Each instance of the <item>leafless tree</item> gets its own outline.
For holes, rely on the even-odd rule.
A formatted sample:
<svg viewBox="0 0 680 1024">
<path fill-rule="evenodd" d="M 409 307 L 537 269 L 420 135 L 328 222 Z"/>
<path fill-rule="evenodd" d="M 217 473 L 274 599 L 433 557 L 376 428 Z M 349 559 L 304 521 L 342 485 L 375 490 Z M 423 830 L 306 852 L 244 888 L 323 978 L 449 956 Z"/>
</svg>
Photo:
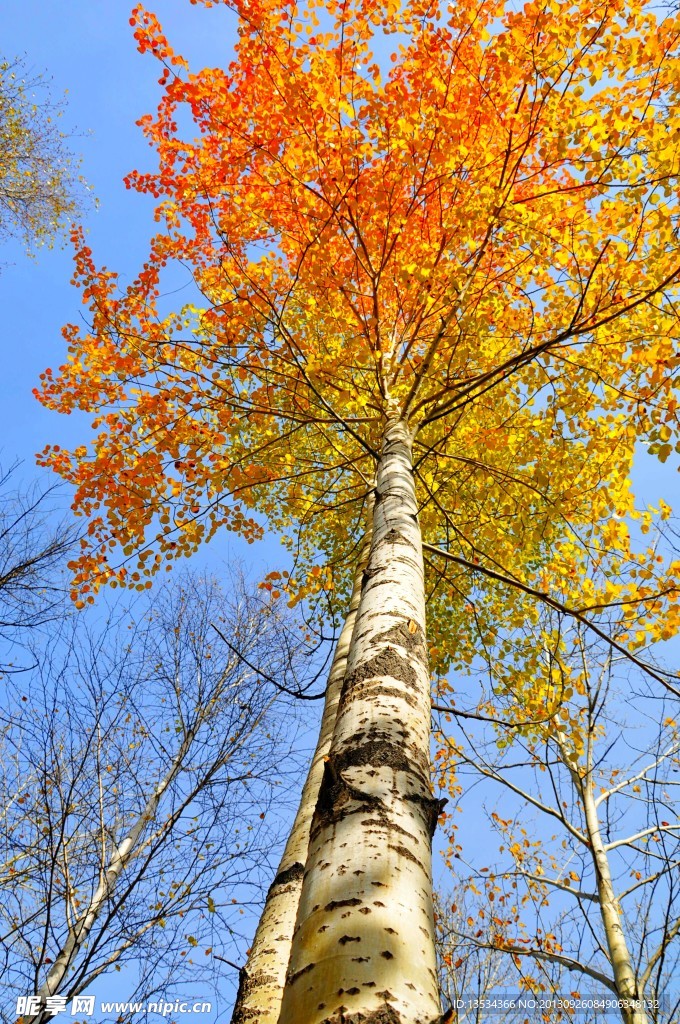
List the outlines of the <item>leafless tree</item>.
<svg viewBox="0 0 680 1024">
<path fill-rule="evenodd" d="M 22 667 L 21 655 L 17 663 L 12 663 L 11 646 L 27 638 L 38 627 L 63 614 L 67 590 L 63 574 L 67 557 L 77 540 L 77 528 L 58 514 L 55 508 L 56 488 L 43 488 L 38 483 L 22 488 L 16 481 L 18 465 L 14 464 L 9 470 L 0 470 L 0 639 L 6 651 L 0 663 L 5 672 Z"/>
<path fill-rule="evenodd" d="M 141 617 L 139 605 L 127 613 L 118 606 L 102 626 L 82 614 L 64 620 L 48 641 L 32 645 L 34 669 L 10 680 L 2 714 L 3 767 L 0 782 L 0 970 L 12 1020 L 17 997 L 29 994 L 74 998 L 107 972 L 117 972 L 130 993 L 118 998 L 145 999 L 171 981 L 175 993 L 186 983 L 205 987 L 227 968 L 218 958 L 235 959 L 243 905 L 258 899 L 277 832 L 278 814 L 285 813 L 287 772 L 292 772 L 293 719 L 280 708 L 279 692 L 269 681 L 288 681 L 296 646 L 294 631 L 271 604 L 232 579 L 228 594 L 212 579 L 187 576 L 155 597 Z M 37 1024 L 50 1016 L 43 1008 L 25 1018 Z"/>
</svg>

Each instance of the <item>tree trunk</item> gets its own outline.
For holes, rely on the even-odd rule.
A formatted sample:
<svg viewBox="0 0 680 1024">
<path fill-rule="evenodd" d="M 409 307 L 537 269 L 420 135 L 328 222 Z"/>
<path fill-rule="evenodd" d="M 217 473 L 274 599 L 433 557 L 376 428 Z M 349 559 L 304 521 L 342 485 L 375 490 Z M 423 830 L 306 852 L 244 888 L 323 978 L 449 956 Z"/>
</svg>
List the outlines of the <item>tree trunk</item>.
<svg viewBox="0 0 680 1024">
<path fill-rule="evenodd" d="M 319 792 L 326 759 L 330 748 L 361 591 L 361 581 L 368 557 L 371 525 L 370 521 L 360 554 L 348 612 L 338 640 L 328 679 L 319 738 L 302 792 L 299 807 L 276 876 L 271 884 L 245 967 L 241 971 L 238 991 L 231 1024 L 246 1024 L 249 1020 L 260 1024 L 278 1024 L 284 986 L 308 849 L 311 823 Z"/>
<path fill-rule="evenodd" d="M 405 422 L 393 419 L 387 426 L 378 469 L 372 543 L 332 741 L 312 822 L 309 849 L 279 1024 L 428 1024 L 441 1016 L 435 960 L 431 873 L 431 841 L 439 810 L 429 780 L 430 684 L 425 636 L 425 608 L 421 541 L 412 471 L 411 436 Z"/>
<path fill-rule="evenodd" d="M 156 818 L 160 802 L 164 794 L 181 770 L 195 737 L 194 731 L 190 730 L 184 739 L 170 768 L 147 801 L 144 809 L 121 842 L 115 845 L 106 863 L 103 849 L 98 885 L 85 911 L 70 927 L 67 938 L 55 958 L 44 981 L 35 993 L 42 999 L 61 992 L 69 971 L 80 951 L 86 944 L 92 931 L 128 864 L 138 851 L 138 846 L 143 833 Z M 20 1020 L 40 1024 L 51 1016 L 44 1009 L 36 1015 L 25 1016 Z"/>
<path fill-rule="evenodd" d="M 638 990 L 637 979 L 621 922 L 621 912 L 614 890 L 607 853 L 602 838 L 597 810 L 593 793 L 591 775 L 580 781 L 588 835 L 596 876 L 600 911 L 603 924 L 618 997 L 621 1002 L 621 1017 L 625 1024 L 648 1024 L 648 1018 L 644 1009 L 636 1006 L 636 1002 L 642 995 Z"/>
</svg>

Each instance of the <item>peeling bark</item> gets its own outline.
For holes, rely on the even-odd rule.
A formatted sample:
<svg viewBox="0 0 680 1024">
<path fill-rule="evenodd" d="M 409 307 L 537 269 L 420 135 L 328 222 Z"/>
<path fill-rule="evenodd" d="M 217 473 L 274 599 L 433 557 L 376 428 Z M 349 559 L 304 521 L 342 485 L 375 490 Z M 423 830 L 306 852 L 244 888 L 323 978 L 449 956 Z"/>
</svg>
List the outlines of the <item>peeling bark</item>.
<svg viewBox="0 0 680 1024">
<path fill-rule="evenodd" d="M 370 534 L 366 535 L 360 558 L 349 608 L 336 648 L 328 679 L 319 737 L 302 793 L 298 810 L 275 878 L 270 887 L 245 967 L 241 971 L 237 996 L 231 1020 L 233 1024 L 277 1024 L 290 954 L 291 944 L 300 895 L 309 841 L 311 823 L 325 771 L 325 762 L 331 742 L 360 597 L 362 576 L 368 556 Z"/>
<path fill-rule="evenodd" d="M 421 542 L 413 480 L 410 433 L 404 421 L 392 420 L 386 430 L 378 469 L 372 540 L 334 733 L 318 794 L 279 1024 L 431 1024 L 441 1018 L 435 960 L 431 873 L 431 835 L 441 806 L 432 796 L 429 777 L 430 685 L 425 637 L 425 610 Z"/>
</svg>

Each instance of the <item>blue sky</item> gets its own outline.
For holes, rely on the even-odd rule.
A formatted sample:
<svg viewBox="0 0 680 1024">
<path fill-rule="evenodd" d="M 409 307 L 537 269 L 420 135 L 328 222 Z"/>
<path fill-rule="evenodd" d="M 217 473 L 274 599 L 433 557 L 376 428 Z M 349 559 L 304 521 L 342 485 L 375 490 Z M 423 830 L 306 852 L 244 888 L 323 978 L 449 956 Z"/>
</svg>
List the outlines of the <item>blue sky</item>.
<svg viewBox="0 0 680 1024">
<path fill-rule="evenodd" d="M 89 239 L 96 260 L 118 270 L 123 281 L 135 274 L 144 255 L 151 224 L 152 201 L 124 189 L 123 176 L 132 169 L 151 165 L 154 156 L 134 122 L 143 114 L 153 110 L 158 94 L 158 64 L 152 56 L 137 53 L 128 19 L 131 7 L 123 0 L 101 2 L 38 0 L 4 0 L 0 12 L 0 51 L 8 57 L 23 56 L 29 69 L 50 77 L 54 98 L 66 95 L 67 106 L 61 121 L 63 130 L 73 135 L 70 147 L 82 157 L 82 172 L 99 204 L 85 216 Z M 60 363 L 64 353 L 61 325 L 80 316 L 79 296 L 69 283 L 72 265 L 70 249 L 41 250 L 36 260 L 27 259 L 18 245 L 3 246 L 0 292 L 4 314 L 2 323 L 4 370 L 0 383 L 4 426 L 2 444 L 4 462 L 16 455 L 30 461 L 34 452 L 48 441 L 64 441 L 82 434 L 74 423 L 42 410 L 30 394 L 43 367 Z M 187 0 L 161 0 L 153 6 L 171 37 L 195 65 L 218 64 L 228 60 L 234 36 L 232 15 L 224 8 L 193 7 Z"/>
<path fill-rule="evenodd" d="M 67 97 L 61 125 L 71 136 L 71 149 L 82 156 L 82 173 L 97 200 L 85 217 L 88 240 L 97 263 L 116 269 L 123 284 L 138 272 L 153 225 L 153 200 L 125 189 L 123 178 L 132 168 L 152 168 L 154 155 L 135 123 L 140 116 L 154 110 L 160 93 L 158 62 L 150 55 L 138 54 L 129 21 L 132 4 L 124 0 L 4 0 L 0 6 L 0 54 L 22 57 L 31 71 L 49 77 L 54 98 Z M 45 366 L 58 366 L 66 351 L 60 332 L 63 324 L 81 317 L 80 296 L 70 284 L 72 257 L 70 249 L 40 250 L 35 260 L 28 259 L 18 243 L 3 246 L 0 256 L 0 300 L 3 316 L 1 329 L 4 371 L 0 377 L 0 405 L 3 428 L 0 437 L 0 460 L 4 466 L 22 458 L 24 480 L 36 479 L 34 455 L 49 442 L 68 447 L 89 437 L 88 416 L 75 413 L 69 418 L 44 410 L 30 394 Z M 230 58 L 235 37 L 235 16 L 221 5 L 208 9 L 190 4 L 188 0 L 160 0 L 148 6 L 157 14 L 175 48 L 187 56 L 192 67 L 225 65 Z M 284 556 L 277 542 L 257 548 L 236 545 L 259 572 L 265 560 L 269 569 Z M 231 552 L 235 543 L 217 542 L 221 559 Z"/>
<path fill-rule="evenodd" d="M 137 53 L 129 20 L 132 5 L 123 0 L 2 0 L 0 7 L 0 55 L 23 58 L 30 73 L 49 77 L 54 98 L 67 97 L 61 128 L 72 136 L 71 149 L 82 157 L 81 171 L 99 205 L 86 214 L 86 229 L 95 260 L 117 270 L 123 283 L 137 274 L 152 228 L 153 201 L 126 190 L 122 178 L 133 168 L 153 167 L 153 154 L 134 123 L 141 115 L 154 110 L 159 93 L 157 60 Z M 87 440 L 89 415 L 75 413 L 69 418 L 45 411 L 31 395 L 45 366 L 58 366 L 66 352 L 60 332 L 63 324 L 81 316 L 80 297 L 70 283 L 73 259 L 69 248 L 43 249 L 31 260 L 18 244 L 4 244 L 0 253 L 0 295 L 3 372 L 0 376 L 0 463 L 6 467 L 21 458 L 20 478 L 29 483 L 39 476 L 33 456 L 49 442 L 69 446 Z M 156 0 L 148 6 L 157 14 L 174 46 L 189 58 L 192 67 L 224 65 L 229 59 L 235 35 L 235 17 L 221 5 L 211 10 L 190 5 L 189 0 Z M 219 539 L 193 563 L 215 569 L 235 555 L 256 578 L 286 557 L 275 538 L 251 548 L 231 537 Z M 125 999 L 129 995 L 125 975 L 113 975 L 91 989 L 102 999 Z M 225 996 L 219 1007 L 223 1012 L 232 995 L 233 970 L 225 968 Z M 65 510 L 70 502 L 64 487 L 57 503 Z M 197 992 L 196 998 L 211 998 L 210 993 Z M 53 482 L 49 474 L 44 474 L 46 484 Z"/>
</svg>

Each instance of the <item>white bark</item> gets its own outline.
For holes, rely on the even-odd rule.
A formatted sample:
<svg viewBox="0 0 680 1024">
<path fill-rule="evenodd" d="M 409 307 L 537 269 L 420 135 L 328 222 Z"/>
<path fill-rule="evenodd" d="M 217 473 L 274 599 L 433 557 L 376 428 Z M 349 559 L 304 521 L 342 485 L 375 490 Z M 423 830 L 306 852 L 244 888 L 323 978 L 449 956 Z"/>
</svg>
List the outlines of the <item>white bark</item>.
<svg viewBox="0 0 680 1024">
<path fill-rule="evenodd" d="M 431 878 L 431 840 L 439 810 L 429 784 L 430 683 L 427 659 L 422 555 L 412 470 L 411 439 L 406 423 L 394 420 L 388 423 L 378 470 L 372 544 L 334 734 L 312 824 L 310 844 L 279 1024 L 429 1024 L 441 1015 L 436 973 Z"/>
<path fill-rule="evenodd" d="M 648 1018 L 644 1009 L 637 1007 L 636 1002 L 641 996 L 621 920 L 621 911 L 613 885 L 606 846 L 602 838 L 591 776 L 579 779 L 577 775 L 574 780 L 581 792 L 590 847 L 596 874 L 599 906 L 617 993 L 621 1003 L 621 1016 L 625 1024 L 648 1024 Z"/>
<path fill-rule="evenodd" d="M 154 821 L 163 795 L 181 770 L 195 735 L 193 731 L 188 731 L 170 768 L 148 799 L 144 809 L 121 842 L 115 845 L 106 864 L 103 850 L 99 883 L 86 909 L 71 925 L 66 940 L 57 955 L 45 979 L 36 994 L 43 998 L 60 992 L 65 978 L 80 951 L 87 941 L 93 928 L 116 886 L 121 875 L 132 858 L 137 854 L 142 835 L 149 824 Z M 26 1017 L 26 1021 L 44 1018 L 42 1012 L 36 1017 Z"/>
<path fill-rule="evenodd" d="M 275 878 L 270 887 L 245 967 L 241 971 L 239 987 L 231 1024 L 246 1024 L 249 1020 L 262 1024 L 277 1024 L 286 976 L 308 849 L 311 823 L 324 771 L 324 764 L 330 748 L 361 591 L 361 582 L 368 555 L 370 527 L 360 557 L 348 612 L 338 640 L 329 674 L 319 737 L 302 793 L 298 810 Z"/>
</svg>

